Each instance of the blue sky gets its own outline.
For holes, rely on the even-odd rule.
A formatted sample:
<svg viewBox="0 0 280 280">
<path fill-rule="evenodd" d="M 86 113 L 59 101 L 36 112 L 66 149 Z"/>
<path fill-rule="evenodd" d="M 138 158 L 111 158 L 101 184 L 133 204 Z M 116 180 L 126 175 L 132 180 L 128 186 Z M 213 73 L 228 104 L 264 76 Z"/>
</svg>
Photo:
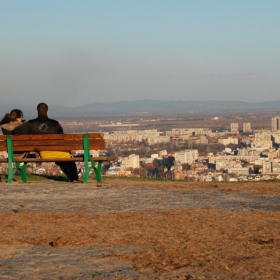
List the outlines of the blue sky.
<svg viewBox="0 0 280 280">
<path fill-rule="evenodd" d="M 3 103 L 36 104 L 43 101 L 52 104 L 59 104 L 71 107 L 96 102 L 110 102 L 124 100 L 154 99 L 175 100 L 236 100 L 258 102 L 269 100 L 279 100 L 280 86 L 280 0 L 234 0 L 202 0 L 84 0 L 32 0 L 0 0 L 0 90 Z"/>
</svg>

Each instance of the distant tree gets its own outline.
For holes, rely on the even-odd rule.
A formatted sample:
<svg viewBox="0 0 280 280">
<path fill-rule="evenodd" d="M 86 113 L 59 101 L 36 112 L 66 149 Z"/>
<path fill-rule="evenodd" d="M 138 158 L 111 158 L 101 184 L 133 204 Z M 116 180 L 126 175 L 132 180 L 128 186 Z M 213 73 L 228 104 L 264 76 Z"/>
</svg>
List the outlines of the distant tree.
<svg viewBox="0 0 280 280">
<path fill-rule="evenodd" d="M 105 175 L 108 169 L 110 168 L 111 164 L 112 163 L 108 163 L 104 162 L 102 166 L 102 172 L 101 170 L 102 175 Z"/>
<path fill-rule="evenodd" d="M 228 173 L 228 177 L 231 178 L 236 178 L 239 176 L 235 173 Z"/>
<path fill-rule="evenodd" d="M 193 144 L 193 149 L 197 149 L 199 153 L 206 153 L 207 151 L 207 146 L 209 145 L 205 144 Z"/>
<path fill-rule="evenodd" d="M 212 153 L 216 154 L 216 153 L 225 149 L 225 146 L 223 144 L 217 143 L 210 143 L 212 144 L 208 144 L 206 148 L 206 152 L 208 153 Z"/>
<path fill-rule="evenodd" d="M 150 155 L 149 150 L 145 147 L 141 147 L 138 152 L 139 156 L 142 157 L 150 157 Z"/>
<path fill-rule="evenodd" d="M 141 167 L 132 169 L 132 174 L 133 176 L 137 176 L 141 177 L 140 174 L 141 176 L 140 171 L 141 173 L 140 168 Z"/>
<path fill-rule="evenodd" d="M 123 149 L 121 150 L 120 151 L 120 155 L 126 157 L 124 156 L 129 156 L 131 153 L 131 151 L 127 149 Z"/>
<path fill-rule="evenodd" d="M 190 170 L 191 169 L 191 165 L 187 163 L 183 164 L 182 165 L 183 170 Z"/>
<path fill-rule="evenodd" d="M 233 144 L 231 143 L 227 145 L 227 148 L 229 148 L 233 150 L 236 150 L 237 147 L 238 149 L 239 145 L 237 144 Z"/>
<path fill-rule="evenodd" d="M 111 149 L 107 149 L 105 154 L 106 154 L 107 157 L 111 157 L 115 156 L 115 154 L 113 150 Z"/>
</svg>

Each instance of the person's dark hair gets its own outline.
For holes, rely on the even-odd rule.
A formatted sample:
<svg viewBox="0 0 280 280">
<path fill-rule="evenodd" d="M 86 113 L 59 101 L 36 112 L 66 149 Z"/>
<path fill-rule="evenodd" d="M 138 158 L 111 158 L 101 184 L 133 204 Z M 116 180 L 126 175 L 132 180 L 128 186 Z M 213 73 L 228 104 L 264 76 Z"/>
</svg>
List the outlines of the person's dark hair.
<svg viewBox="0 0 280 280">
<path fill-rule="evenodd" d="M 13 109 L 10 113 L 12 120 L 13 121 L 14 121 L 19 118 L 23 118 L 23 112 L 21 110 L 17 109 Z"/>
<path fill-rule="evenodd" d="M 37 110 L 39 115 L 46 115 L 48 111 L 48 105 L 45 103 L 40 103 L 39 105 L 38 103 Z"/>
<path fill-rule="evenodd" d="M 5 114 L 5 115 L 1 121 L 0 120 L 0 125 L 2 125 L 8 123 L 12 121 L 14 121 L 19 118 L 23 118 L 23 112 L 21 110 L 17 109 L 13 109 L 10 113 Z"/>
<path fill-rule="evenodd" d="M 2 125 L 10 122 L 11 120 L 11 115 L 8 113 L 7 113 L 0 122 L 0 125 Z"/>
</svg>

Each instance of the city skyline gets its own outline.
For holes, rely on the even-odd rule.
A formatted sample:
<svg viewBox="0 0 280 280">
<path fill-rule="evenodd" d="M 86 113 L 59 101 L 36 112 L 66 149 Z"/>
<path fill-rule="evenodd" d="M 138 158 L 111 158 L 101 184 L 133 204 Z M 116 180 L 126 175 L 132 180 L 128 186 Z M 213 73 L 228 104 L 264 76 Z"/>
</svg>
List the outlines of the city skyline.
<svg viewBox="0 0 280 280">
<path fill-rule="evenodd" d="M 67 1 L 63 0 L 51 1 L 16 1 L 1 1 L 0 8 L 2 35 L 0 46 L 0 71 L 1 77 L 0 88 L 1 96 L 7 97 L 1 103 L 8 104 L 15 101 L 25 105 L 32 103 L 37 104 L 42 101 L 52 104 L 70 106 L 79 106 L 96 102 L 115 102 L 123 100 L 132 101 L 141 99 L 182 100 L 237 100 L 255 102 L 278 100 L 280 84 L 278 77 L 280 57 L 279 53 L 280 39 L 277 35 L 280 30 L 280 2 L 274 0 L 264 1 L 263 0 L 226 2 L 220 0 L 212 2 L 206 1 L 145 1 Z"/>
</svg>

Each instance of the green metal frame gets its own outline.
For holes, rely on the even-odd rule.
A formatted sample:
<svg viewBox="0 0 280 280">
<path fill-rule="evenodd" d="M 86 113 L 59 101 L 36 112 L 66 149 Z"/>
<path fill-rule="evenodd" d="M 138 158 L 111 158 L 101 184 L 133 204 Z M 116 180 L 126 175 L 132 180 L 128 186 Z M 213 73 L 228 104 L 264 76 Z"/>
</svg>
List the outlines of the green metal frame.
<svg viewBox="0 0 280 280">
<path fill-rule="evenodd" d="M 11 136 L 7 136 L 7 145 L 8 161 L 8 178 L 7 183 L 11 183 L 13 179 L 13 175 L 15 171 L 15 168 L 13 166 L 14 158 L 13 149 L 12 140 Z"/>
<path fill-rule="evenodd" d="M 8 162 L 8 178 L 7 183 L 12 183 L 13 179 L 13 175 L 17 169 L 20 173 L 20 177 L 21 175 L 22 182 L 26 182 L 27 180 L 26 172 L 27 168 L 27 163 L 21 163 L 24 165 L 20 166 L 20 162 L 14 162 L 14 155 L 13 148 L 12 137 L 11 136 L 7 136 L 7 144 Z"/>
<path fill-rule="evenodd" d="M 102 169 L 102 161 L 95 162 L 90 159 L 90 147 L 87 133 L 83 135 L 84 157 L 84 167 L 85 169 L 83 182 L 84 184 L 88 182 L 89 174 L 92 168 L 93 169 L 96 177 L 97 183 L 101 183 L 102 181 L 102 177 L 101 173 Z M 26 173 L 27 169 L 27 163 L 25 162 L 22 163 L 18 162 L 15 163 L 14 158 L 13 147 L 12 138 L 11 136 L 7 136 L 7 141 L 8 163 L 8 167 L 9 169 L 8 174 L 8 178 L 7 183 L 11 183 L 13 180 L 13 176 L 16 170 L 20 171 L 20 175 L 23 183 L 27 181 L 27 177 Z"/>
<path fill-rule="evenodd" d="M 83 183 L 87 183 L 89 175 L 90 170 L 92 169 L 94 170 L 97 182 L 97 183 L 101 183 L 102 181 L 102 177 L 101 173 L 102 169 L 102 161 L 98 162 L 96 168 L 96 162 L 91 160 L 90 157 L 90 147 L 89 143 L 88 136 L 86 133 L 85 135 L 83 135 L 84 154 L 84 167 L 85 169 Z M 89 167 L 89 163 L 90 161 L 90 165 Z"/>
</svg>

